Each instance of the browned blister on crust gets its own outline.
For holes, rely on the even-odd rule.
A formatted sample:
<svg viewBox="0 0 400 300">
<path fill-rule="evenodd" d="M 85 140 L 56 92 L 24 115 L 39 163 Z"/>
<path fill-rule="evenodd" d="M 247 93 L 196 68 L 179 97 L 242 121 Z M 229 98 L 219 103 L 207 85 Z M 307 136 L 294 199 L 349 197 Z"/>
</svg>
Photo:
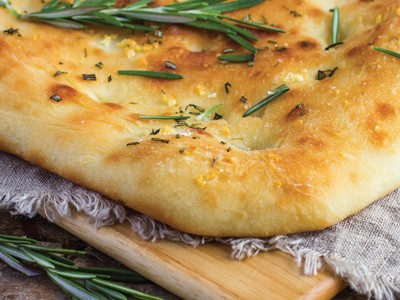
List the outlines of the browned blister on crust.
<svg viewBox="0 0 400 300">
<path fill-rule="evenodd" d="M 250 9 L 231 12 L 232 17 L 241 18 L 250 15 L 255 22 L 267 19 L 269 24 L 285 29 L 286 33 L 252 31 L 260 40 L 254 44 L 259 49 L 253 66 L 243 63 L 222 63 L 217 58 L 229 47 L 239 53 L 247 52 L 222 34 L 195 29 L 180 25 L 162 26 L 163 38 L 128 30 L 94 26 L 84 30 L 60 29 L 39 23 L 16 20 L 5 8 L 0 8 L 0 31 L 18 27 L 20 35 L 0 34 L 0 148 L 111 198 L 180 230 L 208 236 L 265 236 L 323 229 L 355 213 L 400 185 L 400 89 L 399 80 L 400 60 L 373 49 L 380 46 L 400 53 L 400 1 L 284 1 L 270 0 Z M 181 74 L 185 79 L 169 80 L 118 75 L 117 70 L 148 70 Z M 268 96 L 268 92 L 283 84 L 289 85 L 290 91 L 249 116 L 243 117 L 245 111 Z M 339 6 L 341 16 L 340 39 L 343 43 L 325 50 L 330 44 L 332 14 L 328 9 Z M 196 121 L 197 106 L 207 109 L 222 103 L 217 112 L 222 118 L 209 117 Z M 12 4 L 20 11 L 40 10 L 41 1 L 14 0 Z M 147 115 L 190 115 L 186 121 L 143 119 Z M 84 75 L 95 75 L 96 80 L 84 80 Z M 177 66 L 173 71 L 166 61 Z M 319 71 L 325 75 L 318 79 Z"/>
</svg>

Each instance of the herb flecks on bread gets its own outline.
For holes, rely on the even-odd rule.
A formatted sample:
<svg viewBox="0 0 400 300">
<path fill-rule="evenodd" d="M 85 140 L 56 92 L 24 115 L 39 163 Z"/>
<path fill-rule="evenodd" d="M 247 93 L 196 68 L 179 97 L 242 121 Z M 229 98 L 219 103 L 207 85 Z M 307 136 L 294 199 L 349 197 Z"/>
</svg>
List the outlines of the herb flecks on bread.
<svg viewBox="0 0 400 300">
<path fill-rule="evenodd" d="M 181 24 L 162 24 L 146 21 L 136 24 L 154 29 L 147 30 L 86 23 L 84 29 L 59 28 L 33 19 L 16 18 L 7 8 L 0 8 L 0 148 L 111 198 L 185 232 L 211 236 L 265 236 L 323 229 L 355 213 L 400 185 L 400 103 L 398 77 L 400 61 L 393 53 L 400 53 L 398 35 L 400 28 L 398 11 L 400 1 L 283 1 L 271 0 L 258 3 L 250 7 L 221 13 L 224 22 L 233 23 L 229 18 L 280 29 L 279 31 L 252 28 L 236 22 L 247 33 L 235 34 L 202 28 Z M 28 14 L 43 10 L 43 1 L 12 0 L 15 12 Z M 153 1 L 151 7 L 176 3 L 171 1 Z M 117 74 L 124 70 L 132 73 Z"/>
</svg>

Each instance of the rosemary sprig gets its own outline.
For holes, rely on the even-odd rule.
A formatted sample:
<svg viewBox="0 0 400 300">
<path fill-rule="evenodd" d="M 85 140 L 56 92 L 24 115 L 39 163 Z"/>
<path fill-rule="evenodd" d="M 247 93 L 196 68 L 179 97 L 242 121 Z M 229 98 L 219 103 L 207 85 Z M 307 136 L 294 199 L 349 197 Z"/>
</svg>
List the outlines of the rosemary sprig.
<svg viewBox="0 0 400 300">
<path fill-rule="evenodd" d="M 282 95 L 289 91 L 291 89 L 285 84 L 284 84 L 276 88 L 270 92 L 270 95 L 256 104 L 246 111 L 243 115 L 243 117 L 246 117 L 252 114 L 260 109 L 270 103 L 277 98 Z"/>
<path fill-rule="evenodd" d="M 70 260 L 61 255 L 77 256 L 81 256 L 85 254 L 83 251 L 79 251 L 66 249 L 50 248 L 38 244 L 36 240 L 27 238 L 8 235 L 0 235 L 0 259 L 10 267 L 28 276 L 38 276 L 46 273 L 48 277 L 73 299 L 91 299 L 95 300 L 100 299 L 129 299 L 132 295 L 135 299 L 152 300 L 158 300 L 160 298 L 146 294 L 116 283 L 114 281 L 133 282 L 145 282 L 147 280 L 136 272 L 112 269 L 101 268 L 81 267 L 77 266 Z"/>
<path fill-rule="evenodd" d="M 33 20 L 64 28 L 80 29 L 85 28 L 87 24 L 98 24 L 142 30 L 146 32 L 155 31 L 154 27 L 142 24 L 146 22 L 161 24 L 183 24 L 224 33 L 231 39 L 245 48 L 255 53 L 257 49 L 250 43 L 259 39 L 245 28 L 249 28 L 284 33 L 284 29 L 268 26 L 258 23 L 227 17 L 224 13 L 252 7 L 261 3 L 266 0 L 192 0 L 161 6 L 151 6 L 155 0 L 140 0 L 122 8 L 115 8 L 115 0 L 75 0 L 71 3 L 58 0 L 53 0 L 47 3 L 41 11 L 24 14 L 20 14 L 9 4 L 8 0 L 0 0 L 0 6 L 6 7 L 14 16 L 23 20 Z"/>
<path fill-rule="evenodd" d="M 388 54 L 397 58 L 400 58 L 400 53 L 394 52 L 394 51 L 383 48 L 378 47 L 374 47 L 374 50 L 387 54 Z"/>
</svg>

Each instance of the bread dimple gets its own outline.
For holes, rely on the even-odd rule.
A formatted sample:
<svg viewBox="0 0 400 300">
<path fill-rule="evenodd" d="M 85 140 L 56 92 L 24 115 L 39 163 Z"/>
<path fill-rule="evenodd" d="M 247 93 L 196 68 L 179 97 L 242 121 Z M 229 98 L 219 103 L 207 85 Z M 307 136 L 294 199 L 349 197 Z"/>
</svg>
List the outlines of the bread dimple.
<svg viewBox="0 0 400 300">
<path fill-rule="evenodd" d="M 65 30 L 37 23 L 18 21 L 4 9 L 0 9 L 0 31 L 12 27 L 18 28 L 21 36 L 0 34 L 0 119 L 0 149 L 13 153 L 181 230 L 209 236 L 264 236 L 322 229 L 356 212 L 399 185 L 400 108 L 397 59 L 374 50 L 374 46 L 400 51 L 398 39 L 400 1 L 273 1 L 264 2 L 256 7 L 230 13 L 239 19 L 249 15 L 256 21 L 267 19 L 268 23 L 285 29 L 286 33 L 252 31 L 260 40 L 254 44 L 259 48 L 253 67 L 245 63 L 221 63 L 217 58 L 229 47 L 239 54 L 246 51 L 221 34 L 195 29 L 182 25 L 162 25 L 163 38 L 123 29 L 113 29 L 97 26 L 82 30 Z M 143 69 L 184 75 L 181 81 L 118 75 L 117 70 Z M 268 92 L 285 83 L 291 90 L 265 107 L 244 119 L 243 112 L 267 96 Z M 327 49 L 330 44 L 331 8 L 339 5 L 341 16 L 340 38 L 344 43 Z M 196 122 L 196 105 L 207 109 L 222 103 L 217 112 L 223 119 L 213 120 L 213 115 Z M 141 118 L 148 115 L 178 116 L 187 114 L 191 118 L 183 122 Z M 19 10 L 40 9 L 40 1 L 14 1 Z M 329 74 L 317 81 L 318 71 Z M 177 66 L 175 71 L 166 65 L 166 60 Z M 87 74 L 96 76 L 96 80 L 84 80 Z"/>
</svg>

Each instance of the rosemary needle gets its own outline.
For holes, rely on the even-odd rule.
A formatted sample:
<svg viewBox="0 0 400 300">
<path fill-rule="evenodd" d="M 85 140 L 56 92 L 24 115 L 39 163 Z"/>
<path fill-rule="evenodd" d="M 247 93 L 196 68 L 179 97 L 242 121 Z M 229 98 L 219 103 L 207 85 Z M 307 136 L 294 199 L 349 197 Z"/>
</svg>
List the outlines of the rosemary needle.
<svg viewBox="0 0 400 300">
<path fill-rule="evenodd" d="M 374 50 L 387 54 L 388 54 L 397 58 L 400 58 L 400 53 L 395 52 L 391 50 L 386 49 L 378 47 L 374 47 Z"/>
<path fill-rule="evenodd" d="M 274 100 L 280 96 L 284 94 L 290 90 L 288 86 L 285 83 L 277 88 L 271 91 L 271 94 L 267 97 L 253 106 L 249 109 L 243 114 L 243 117 L 246 117 L 252 114 L 260 109 L 270 103 Z"/>
<path fill-rule="evenodd" d="M 263 0 L 236 0 L 238 1 L 234 1 L 225 3 L 220 3 L 225 1 L 213 1 L 217 3 L 212 5 L 205 9 L 212 10 L 222 12 L 229 12 L 241 9 L 248 8 L 261 3 L 265 1 Z M 207 1 L 210 2 L 212 1 Z"/>
<path fill-rule="evenodd" d="M 218 104 L 216 105 L 211 107 L 210 109 L 206 110 L 197 116 L 195 120 L 197 121 L 201 121 L 202 120 L 213 113 L 214 112 L 222 106 L 222 104 Z"/>
<path fill-rule="evenodd" d="M 245 53 L 243 54 L 230 54 L 217 56 L 220 61 L 229 62 L 237 62 L 235 63 L 242 62 L 250 62 L 254 61 L 255 57 L 255 55 L 254 53 L 250 53 L 250 54 Z"/>
<path fill-rule="evenodd" d="M 147 71 L 141 70 L 119 70 L 118 73 L 120 75 L 139 76 L 145 77 L 149 77 L 163 79 L 170 79 L 172 80 L 181 79 L 185 78 L 181 75 L 172 73 L 164 72 Z"/>
<path fill-rule="evenodd" d="M 158 116 L 146 115 L 142 115 L 138 117 L 141 119 L 150 119 L 167 120 L 185 120 L 190 118 L 190 116 L 176 115 L 178 116 Z"/>
<path fill-rule="evenodd" d="M 332 18 L 332 45 L 337 44 L 339 41 L 339 36 L 340 20 L 340 16 L 339 9 L 340 8 L 336 7 L 332 10 L 333 15 Z"/>
</svg>

